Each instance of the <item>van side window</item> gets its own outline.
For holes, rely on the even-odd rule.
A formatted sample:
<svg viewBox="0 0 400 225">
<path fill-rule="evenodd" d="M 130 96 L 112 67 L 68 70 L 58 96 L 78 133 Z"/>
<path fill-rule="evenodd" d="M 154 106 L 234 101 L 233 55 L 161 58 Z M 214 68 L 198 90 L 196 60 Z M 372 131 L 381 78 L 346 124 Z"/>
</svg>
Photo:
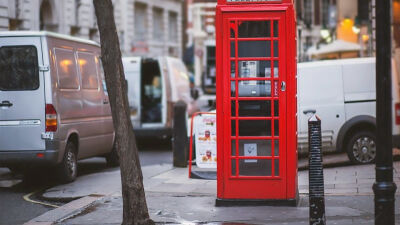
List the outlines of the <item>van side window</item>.
<svg viewBox="0 0 400 225">
<path fill-rule="evenodd" d="M 60 89 L 78 89 L 79 87 L 79 79 L 77 75 L 75 58 L 74 56 L 74 52 L 71 50 L 55 48 L 54 50 L 56 58 L 56 64 L 58 80 L 58 85 Z"/>
<path fill-rule="evenodd" d="M 38 59 L 36 47 L 32 46 L 4 46 L 0 48 L 0 90 L 5 91 L 30 90 L 35 90 L 39 88 L 39 80 Z"/>
<path fill-rule="evenodd" d="M 99 74 L 100 74 L 100 76 L 102 83 L 104 94 L 108 96 L 108 93 L 106 84 L 105 80 L 104 71 L 101 59 L 98 56 L 95 58 Z"/>
<path fill-rule="evenodd" d="M 82 80 L 82 88 L 85 89 L 98 89 L 99 85 L 98 83 L 98 79 L 95 61 L 95 57 L 93 54 L 84 52 L 78 52 L 78 62 L 81 74 Z"/>
</svg>

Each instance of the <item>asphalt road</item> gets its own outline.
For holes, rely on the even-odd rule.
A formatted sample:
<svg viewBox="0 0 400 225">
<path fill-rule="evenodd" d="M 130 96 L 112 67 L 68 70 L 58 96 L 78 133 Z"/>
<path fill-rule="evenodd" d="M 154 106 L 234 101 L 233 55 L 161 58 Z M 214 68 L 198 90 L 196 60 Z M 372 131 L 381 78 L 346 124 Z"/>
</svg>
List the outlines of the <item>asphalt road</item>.
<svg viewBox="0 0 400 225">
<path fill-rule="evenodd" d="M 53 207 L 43 205 L 30 202 L 24 200 L 24 196 L 28 194 L 49 188 L 57 184 L 53 182 L 54 178 L 53 175 L 49 174 L 45 171 L 37 171 L 35 175 L 30 175 L 29 179 L 25 180 L 22 175 L 17 175 L 13 174 L 6 168 L 0 168 L 0 225 L 17 225 L 22 224 L 48 211 L 53 209 Z M 172 163 L 172 154 L 170 145 L 165 142 L 161 142 L 157 144 L 153 144 L 155 140 L 149 140 L 147 141 L 142 141 L 138 148 L 139 148 L 140 161 L 142 166 L 166 163 Z M 100 172 L 108 170 L 117 170 L 120 168 L 111 168 L 107 167 L 104 158 L 98 157 L 80 161 L 79 162 L 78 169 L 79 167 L 78 176 Z M 65 203 L 50 202 L 51 204 L 60 205 Z M 34 195 L 30 199 L 38 200 Z"/>
<path fill-rule="evenodd" d="M 41 205 L 31 203 L 23 200 L 23 196 L 36 190 L 41 188 L 41 184 L 28 184 L 21 182 L 20 177 L 15 177 L 11 175 L 8 169 L 4 168 L 0 168 L 0 225 L 8 225 L 21 224 L 25 222 L 31 218 L 38 216 L 47 211 L 52 209 L 52 207 L 48 207 Z"/>
</svg>

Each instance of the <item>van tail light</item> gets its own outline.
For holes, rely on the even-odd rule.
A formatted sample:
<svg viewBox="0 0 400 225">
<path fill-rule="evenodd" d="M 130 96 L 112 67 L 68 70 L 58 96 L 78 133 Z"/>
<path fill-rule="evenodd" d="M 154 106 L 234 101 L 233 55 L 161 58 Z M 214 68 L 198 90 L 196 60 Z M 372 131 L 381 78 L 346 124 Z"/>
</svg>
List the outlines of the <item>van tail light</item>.
<svg viewBox="0 0 400 225">
<path fill-rule="evenodd" d="M 400 125 L 400 103 L 396 103 L 395 106 L 395 117 L 396 125 Z"/>
<path fill-rule="evenodd" d="M 51 104 L 46 104 L 46 110 L 45 108 L 46 117 L 45 115 L 46 121 L 46 132 L 55 132 L 57 129 L 57 113 L 53 105 Z"/>
</svg>

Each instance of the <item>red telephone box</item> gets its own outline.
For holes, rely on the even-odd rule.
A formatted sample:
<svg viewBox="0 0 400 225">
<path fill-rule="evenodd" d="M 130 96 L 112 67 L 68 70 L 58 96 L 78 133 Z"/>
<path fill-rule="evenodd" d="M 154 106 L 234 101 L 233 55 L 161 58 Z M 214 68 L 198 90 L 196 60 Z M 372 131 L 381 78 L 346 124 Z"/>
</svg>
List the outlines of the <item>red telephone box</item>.
<svg viewBox="0 0 400 225">
<path fill-rule="evenodd" d="M 218 172 L 217 205 L 241 203 L 282 203 L 292 205 L 297 203 L 297 144 L 296 53 L 296 35 L 295 14 L 292 0 L 218 0 L 216 16 L 217 86 L 217 144 Z"/>
</svg>

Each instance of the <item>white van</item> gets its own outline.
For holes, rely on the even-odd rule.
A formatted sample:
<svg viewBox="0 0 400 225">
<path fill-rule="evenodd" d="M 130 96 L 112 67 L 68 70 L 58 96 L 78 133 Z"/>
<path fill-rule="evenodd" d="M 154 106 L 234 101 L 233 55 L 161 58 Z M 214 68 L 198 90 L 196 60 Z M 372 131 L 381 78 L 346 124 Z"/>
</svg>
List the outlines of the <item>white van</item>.
<svg viewBox="0 0 400 225">
<path fill-rule="evenodd" d="M 131 119 L 136 136 L 141 137 L 160 137 L 164 138 L 171 137 L 172 132 L 173 110 L 174 104 L 180 100 L 184 101 L 187 105 L 188 115 L 197 110 L 196 106 L 191 96 L 188 71 L 183 63 L 180 59 L 169 57 L 146 58 L 138 57 L 122 57 L 125 75 L 128 85 L 128 96 L 131 115 Z"/>
<path fill-rule="evenodd" d="M 300 153 L 308 153 L 308 120 L 312 113 L 316 113 L 321 118 L 322 130 L 322 145 L 325 152 L 333 151 L 340 152 L 345 151 L 352 162 L 360 164 L 374 162 L 376 153 L 375 135 L 376 127 L 376 108 L 375 67 L 375 58 L 359 58 L 355 59 L 333 60 L 303 63 L 298 63 L 298 145 Z M 393 142 L 396 147 L 400 146 L 399 142 L 400 132 L 400 123 L 395 123 L 400 121 L 400 111 L 396 113 L 395 109 L 400 109 L 399 87 L 398 70 L 393 63 L 392 89 L 393 103 Z"/>
<path fill-rule="evenodd" d="M 63 181 L 69 182 L 75 180 L 77 173 L 77 160 L 95 156 L 106 156 L 109 164 L 118 164 L 118 156 L 113 149 L 114 131 L 108 97 L 105 86 L 104 77 L 100 60 L 100 46 L 95 42 L 47 32 L 0 32 L 0 161 L 0 165 L 15 169 L 22 169 L 21 167 L 29 165 L 53 165 L 58 166 L 60 177 Z"/>
</svg>

